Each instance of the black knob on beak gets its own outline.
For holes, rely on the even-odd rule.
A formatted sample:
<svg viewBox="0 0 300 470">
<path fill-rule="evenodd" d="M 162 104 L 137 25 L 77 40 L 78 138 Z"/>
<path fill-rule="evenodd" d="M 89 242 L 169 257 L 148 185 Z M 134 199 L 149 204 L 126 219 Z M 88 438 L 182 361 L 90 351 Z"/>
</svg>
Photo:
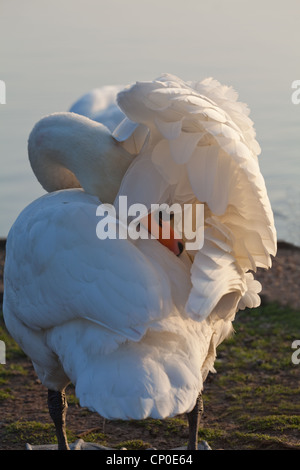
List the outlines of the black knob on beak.
<svg viewBox="0 0 300 470">
<path fill-rule="evenodd" d="M 179 254 L 178 252 L 177 256 L 180 256 L 182 253 L 184 249 L 184 247 L 183 243 L 179 241 L 178 244 Z"/>
</svg>

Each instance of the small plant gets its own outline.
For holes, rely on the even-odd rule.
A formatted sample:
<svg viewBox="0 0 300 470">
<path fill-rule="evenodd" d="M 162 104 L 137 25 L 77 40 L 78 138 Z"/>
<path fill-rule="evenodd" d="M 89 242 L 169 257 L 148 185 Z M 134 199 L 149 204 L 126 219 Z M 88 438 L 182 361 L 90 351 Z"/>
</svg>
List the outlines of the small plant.
<svg viewBox="0 0 300 470">
<path fill-rule="evenodd" d="M 135 439 L 131 440 L 124 441 L 116 445 L 116 449 L 126 448 L 128 450 L 144 450 L 151 447 L 151 444 L 147 443 L 140 439 L 134 440 Z"/>
</svg>

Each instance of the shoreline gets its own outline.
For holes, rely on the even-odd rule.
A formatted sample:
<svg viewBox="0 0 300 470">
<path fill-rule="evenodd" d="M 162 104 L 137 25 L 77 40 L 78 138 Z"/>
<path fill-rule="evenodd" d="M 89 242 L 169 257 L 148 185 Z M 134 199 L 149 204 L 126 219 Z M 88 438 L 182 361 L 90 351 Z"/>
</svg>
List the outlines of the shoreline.
<svg viewBox="0 0 300 470">
<path fill-rule="evenodd" d="M 288 249 L 298 251 L 300 251 L 300 247 L 289 242 L 284 241 L 282 240 L 278 240 L 277 245 L 278 250 L 283 249 Z"/>
<path fill-rule="evenodd" d="M 290 307 L 294 309 L 300 309 L 300 247 L 284 241 L 280 239 L 277 244 L 277 254 L 275 258 L 272 258 L 272 266 L 269 270 L 259 269 L 255 274 L 255 278 L 262 283 L 262 291 L 260 295 L 262 304 L 275 302 L 284 307 Z M 2 305 L 3 297 L 3 272 L 5 257 L 6 238 L 0 238 L 0 302 Z"/>
</svg>

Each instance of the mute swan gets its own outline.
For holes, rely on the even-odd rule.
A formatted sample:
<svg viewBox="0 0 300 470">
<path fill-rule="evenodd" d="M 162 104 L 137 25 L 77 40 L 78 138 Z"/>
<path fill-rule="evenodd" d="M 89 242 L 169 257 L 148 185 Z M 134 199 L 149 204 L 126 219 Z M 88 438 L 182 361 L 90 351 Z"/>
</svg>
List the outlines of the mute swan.
<svg viewBox="0 0 300 470">
<path fill-rule="evenodd" d="M 276 235 L 273 216 L 257 157 L 260 151 L 247 107 L 238 101 L 236 92 L 212 79 L 195 82 L 185 82 L 174 76 L 166 74 L 153 81 L 140 82 L 118 91 L 117 102 L 125 117 L 112 132 L 93 120 L 97 115 L 105 118 L 100 91 L 84 98 L 85 110 L 78 103 L 72 108 L 87 116 L 69 112 L 50 115 L 36 124 L 29 138 L 29 157 L 35 175 L 49 193 L 30 204 L 18 217 L 8 235 L 5 272 L 4 315 L 7 328 L 29 357 L 43 385 L 48 388 L 48 407 L 56 427 L 59 449 L 69 449 L 65 432 L 66 401 L 64 389 L 71 380 L 81 404 L 109 419 L 163 418 L 187 412 L 190 431 L 188 449 L 196 449 L 203 384 L 209 371 L 213 371 L 217 347 L 232 331 L 232 323 L 238 310 L 259 305 L 260 284 L 251 273 L 259 267 L 269 268 L 276 251 Z M 142 203 L 149 209 L 152 203 L 204 203 L 204 246 L 193 252 L 183 251 L 179 257 L 153 239 L 99 239 L 96 235 L 96 212 L 100 202 L 113 204 L 117 208 L 122 195 L 128 197 L 128 204 Z M 112 114 L 116 113 L 113 95 L 105 104 Z"/>
</svg>

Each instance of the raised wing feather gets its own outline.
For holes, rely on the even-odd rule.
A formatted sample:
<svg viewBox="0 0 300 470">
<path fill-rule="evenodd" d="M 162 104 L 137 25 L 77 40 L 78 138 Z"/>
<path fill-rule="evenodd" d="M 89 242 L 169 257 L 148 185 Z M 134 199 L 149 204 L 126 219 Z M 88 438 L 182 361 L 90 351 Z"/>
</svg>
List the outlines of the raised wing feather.
<svg viewBox="0 0 300 470">
<path fill-rule="evenodd" d="M 119 106 L 130 120 L 148 128 L 139 156 L 126 174 L 118 194 L 129 194 L 131 204 L 140 200 L 149 206 L 153 203 L 165 202 L 172 203 L 200 202 L 205 204 L 205 246 L 195 255 L 192 276 L 193 287 L 186 307 L 192 317 L 204 318 L 215 311 L 224 309 L 222 316 L 230 316 L 240 307 L 259 305 L 258 284 L 250 282 L 247 272 L 258 267 L 268 268 L 271 264 L 271 256 L 276 254 L 276 235 L 273 216 L 264 181 L 260 171 L 257 155 L 260 150 L 247 106 L 237 101 L 237 94 L 231 89 L 212 79 L 201 82 L 184 82 L 176 77 L 166 74 L 152 82 L 140 82 L 120 92 L 117 99 Z M 152 173 L 152 192 L 150 187 L 132 190 L 144 166 L 146 172 Z M 207 266 L 218 260 L 211 280 L 207 284 Z M 119 125 L 118 132 L 122 136 L 122 126 L 126 126 L 126 120 Z M 129 139 L 128 134 L 124 140 L 124 146 Z M 232 302 L 228 302 L 228 293 Z"/>
</svg>

